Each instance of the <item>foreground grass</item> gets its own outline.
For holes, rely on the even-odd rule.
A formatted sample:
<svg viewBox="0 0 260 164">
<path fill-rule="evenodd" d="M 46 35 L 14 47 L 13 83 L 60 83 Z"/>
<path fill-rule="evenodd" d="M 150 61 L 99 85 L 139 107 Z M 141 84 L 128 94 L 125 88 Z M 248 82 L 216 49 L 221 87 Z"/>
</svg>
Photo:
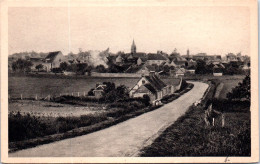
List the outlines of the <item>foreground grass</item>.
<svg viewBox="0 0 260 164">
<path fill-rule="evenodd" d="M 249 111 L 245 112 L 231 112 L 225 113 L 226 120 L 225 127 L 221 128 L 219 119 L 217 122 L 218 126 L 212 127 L 205 127 L 204 118 L 204 110 L 200 108 L 191 107 L 186 114 L 177 120 L 173 125 L 168 128 L 155 140 L 153 144 L 149 146 L 144 148 L 141 152 L 141 156 L 146 156 L 150 157 L 155 156 L 218 156 L 250 156 L 250 113 Z"/>
</svg>

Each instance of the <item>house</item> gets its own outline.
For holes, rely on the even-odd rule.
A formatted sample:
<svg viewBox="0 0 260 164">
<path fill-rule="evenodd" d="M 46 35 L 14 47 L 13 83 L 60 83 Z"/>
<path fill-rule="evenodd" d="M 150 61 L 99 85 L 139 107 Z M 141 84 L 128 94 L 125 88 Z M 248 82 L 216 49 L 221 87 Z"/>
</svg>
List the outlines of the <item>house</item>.
<svg viewBox="0 0 260 164">
<path fill-rule="evenodd" d="M 190 74 L 195 74 L 196 67 L 195 66 L 191 66 L 187 68 L 186 72 Z"/>
<path fill-rule="evenodd" d="M 242 70 L 249 70 L 250 68 L 250 64 L 246 63 L 245 63 L 241 66 Z"/>
<path fill-rule="evenodd" d="M 58 51 L 54 52 L 50 52 L 46 57 L 44 60 L 45 61 L 43 65 L 46 67 L 46 71 L 50 71 L 54 68 L 59 68 L 61 62 L 62 63 L 64 61 L 64 57 L 62 53 L 60 52 L 62 51 Z"/>
<path fill-rule="evenodd" d="M 142 64 L 146 62 L 141 58 L 139 57 L 137 60 L 137 65 L 141 65 Z"/>
<path fill-rule="evenodd" d="M 175 63 L 176 67 L 180 67 L 178 68 L 182 67 L 186 67 L 184 66 L 188 65 L 188 62 L 187 61 L 184 57 L 178 56 L 174 57 L 173 57 L 172 61 Z"/>
<path fill-rule="evenodd" d="M 184 76 L 186 72 L 185 68 L 178 68 L 175 72 L 175 76 L 177 77 L 182 76 Z"/>
<path fill-rule="evenodd" d="M 134 52 L 136 53 L 132 53 L 126 54 L 126 62 L 129 63 L 140 65 L 146 62 L 147 58 L 146 53 L 140 52 Z"/>
<path fill-rule="evenodd" d="M 223 70 L 220 68 L 213 68 L 213 76 L 222 76 L 223 74 Z"/>
<path fill-rule="evenodd" d="M 176 86 L 175 84 L 169 84 L 167 85 L 164 81 L 160 80 L 158 76 L 155 75 L 155 72 L 149 72 L 151 73 L 147 76 L 142 76 L 141 78 L 130 91 L 129 93 L 130 97 L 143 97 L 144 95 L 148 95 L 150 98 L 151 103 L 156 105 L 164 96 L 172 94 L 176 91 L 177 86 L 180 85 L 181 83 L 181 82 Z"/>
<path fill-rule="evenodd" d="M 149 53 L 151 54 L 148 54 L 146 63 L 149 65 L 155 64 L 160 65 L 168 61 L 168 59 L 161 54 L 155 54 Z"/>
<path fill-rule="evenodd" d="M 103 97 L 104 89 L 105 91 L 106 85 L 104 84 L 97 84 L 95 89 L 93 91 L 95 98 L 99 98 Z"/>
<path fill-rule="evenodd" d="M 167 66 L 176 68 L 177 66 L 173 60 L 169 62 L 167 62 L 163 65 L 167 65 Z"/>
<path fill-rule="evenodd" d="M 237 58 L 237 56 L 236 55 L 232 53 L 228 53 L 226 56 L 228 62 L 234 61 L 232 62 L 238 61 Z"/>
<path fill-rule="evenodd" d="M 132 65 L 132 68 L 126 71 L 128 73 L 134 73 L 144 75 L 149 75 L 149 74 L 151 71 L 156 72 L 156 68 L 154 66 L 150 65 L 142 64 L 143 65 L 133 67 Z"/>
</svg>

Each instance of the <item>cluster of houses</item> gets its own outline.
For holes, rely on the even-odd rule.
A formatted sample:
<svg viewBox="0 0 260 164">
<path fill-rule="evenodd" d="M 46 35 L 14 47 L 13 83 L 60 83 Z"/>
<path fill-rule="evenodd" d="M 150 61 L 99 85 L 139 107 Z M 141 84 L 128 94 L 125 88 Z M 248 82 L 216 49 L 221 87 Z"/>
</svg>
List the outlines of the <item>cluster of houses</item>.
<svg viewBox="0 0 260 164">
<path fill-rule="evenodd" d="M 143 98 L 145 94 L 146 95 L 149 96 L 151 104 L 155 105 L 159 105 L 158 104 L 163 97 L 173 94 L 173 93 L 181 88 L 182 82 L 182 78 L 176 78 L 169 80 L 160 79 L 156 74 L 156 73 L 152 71 L 148 74 L 150 75 L 145 75 L 140 78 L 134 85 L 134 86 L 129 89 L 129 96 L 133 98 Z M 95 97 L 97 98 L 101 98 L 107 85 L 103 84 L 98 84 L 94 90 L 93 91 Z"/>
<path fill-rule="evenodd" d="M 137 74 L 148 75 L 152 71 L 156 72 L 163 75 L 167 70 L 167 75 L 174 76 L 183 76 L 186 74 L 194 74 L 196 69 L 198 59 L 206 62 L 207 65 L 211 65 L 217 71 L 212 73 L 217 76 L 222 75 L 219 68 L 225 68 L 225 64 L 232 62 L 240 62 L 242 69 L 246 70 L 250 69 L 250 58 L 247 56 L 242 56 L 240 52 L 237 55 L 230 53 L 223 57 L 220 55 L 208 55 L 205 53 L 199 53 L 195 55 L 191 55 L 188 49 L 186 55 L 181 55 L 175 52 L 169 55 L 159 50 L 157 53 L 148 53 L 138 52 L 134 40 L 131 46 L 131 52 L 129 53 L 120 52 L 116 54 L 108 53 L 109 49 L 103 52 L 103 56 L 105 63 L 115 65 L 124 68 L 123 73 L 133 73 Z M 68 64 L 77 63 L 87 63 L 89 59 L 89 54 L 68 55 L 64 56 L 60 51 L 48 53 L 45 58 L 41 57 L 31 57 L 27 58 L 32 62 L 31 70 L 36 70 L 36 66 L 40 64 L 43 65 L 42 71 L 50 72 L 54 68 L 59 68 L 61 62 L 67 62 Z M 9 66 L 11 65 L 12 59 L 9 59 Z"/>
</svg>

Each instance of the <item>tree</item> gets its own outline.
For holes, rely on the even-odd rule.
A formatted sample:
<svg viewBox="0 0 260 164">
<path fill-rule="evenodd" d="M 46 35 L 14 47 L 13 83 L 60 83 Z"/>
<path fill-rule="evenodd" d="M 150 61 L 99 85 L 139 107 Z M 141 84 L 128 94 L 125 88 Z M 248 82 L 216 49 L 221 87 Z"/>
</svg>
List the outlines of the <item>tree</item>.
<svg viewBox="0 0 260 164">
<path fill-rule="evenodd" d="M 113 90 L 115 90 L 116 86 L 115 88 L 115 83 L 109 82 L 103 82 L 103 84 L 107 86 L 105 87 L 104 92 L 105 94 Z"/>
<path fill-rule="evenodd" d="M 195 71 L 196 74 L 205 74 L 209 71 L 207 71 L 206 62 L 203 60 L 198 60 L 197 63 L 197 67 Z"/>
<path fill-rule="evenodd" d="M 40 69 L 43 69 L 43 65 L 41 64 L 36 65 L 35 67 L 38 71 L 38 73 Z"/>
<path fill-rule="evenodd" d="M 65 62 L 60 63 L 60 66 L 59 66 L 62 71 L 63 71 L 67 70 L 68 66 L 69 65 Z"/>
<path fill-rule="evenodd" d="M 146 94 L 144 95 L 143 96 L 144 102 L 147 107 L 150 103 L 150 97 Z"/>
<path fill-rule="evenodd" d="M 251 80 L 250 75 L 247 75 L 243 80 L 241 84 L 241 82 L 234 88 L 233 88 L 231 92 L 227 93 L 227 98 L 230 100 L 239 100 L 244 99 L 250 101 L 251 99 L 251 84 L 250 86 Z"/>
<path fill-rule="evenodd" d="M 113 83 L 107 82 L 109 83 L 105 83 L 108 84 L 105 90 L 105 95 L 104 95 L 106 103 L 107 102 L 113 102 L 121 100 L 125 100 L 129 98 L 129 95 L 127 87 L 123 85 L 118 86 L 116 89 L 112 89 L 114 88 L 114 83 Z"/>
<path fill-rule="evenodd" d="M 94 89 L 93 88 L 88 92 L 88 96 L 94 96 L 94 91 L 93 93 Z"/>
<path fill-rule="evenodd" d="M 27 60 L 22 59 L 18 59 L 17 61 L 12 63 L 12 69 L 15 71 L 29 72 L 31 70 L 31 66 L 33 66 L 32 62 Z"/>
<path fill-rule="evenodd" d="M 106 67 L 105 69 L 104 65 L 97 65 L 96 67 L 96 71 L 100 73 L 105 73 L 106 71 Z"/>
<path fill-rule="evenodd" d="M 86 70 L 87 72 L 88 65 L 85 63 L 79 63 L 77 64 L 77 68 L 76 72 L 77 74 L 81 74 L 81 75 L 85 74 Z"/>
</svg>

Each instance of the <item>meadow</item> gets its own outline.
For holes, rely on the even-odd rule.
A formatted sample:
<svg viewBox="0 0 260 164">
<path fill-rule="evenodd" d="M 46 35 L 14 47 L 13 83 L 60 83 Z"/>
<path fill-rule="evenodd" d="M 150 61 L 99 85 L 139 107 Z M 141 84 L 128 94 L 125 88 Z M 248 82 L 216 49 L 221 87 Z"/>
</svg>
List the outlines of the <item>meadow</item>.
<svg viewBox="0 0 260 164">
<path fill-rule="evenodd" d="M 59 77 L 55 78 L 45 77 L 40 77 L 20 76 L 9 76 L 8 79 L 8 90 L 10 98 L 20 98 L 21 93 L 24 99 L 25 98 L 35 98 L 36 94 L 38 98 L 44 98 L 49 95 L 55 96 L 59 96 L 59 94 L 70 94 L 74 93 L 76 96 L 78 91 L 83 96 L 83 92 L 88 93 L 88 91 L 96 86 L 96 84 L 101 83 L 105 81 L 108 82 L 112 82 L 116 84 L 116 86 L 120 85 L 124 85 L 130 88 L 134 86 L 139 79 L 140 78 L 79 78 L 75 77 L 69 78 L 63 78 Z"/>
<path fill-rule="evenodd" d="M 226 79 L 220 82 L 224 83 L 224 85 L 220 93 L 219 99 L 220 97 L 220 99 L 224 99 L 226 98 L 226 94 L 230 92 L 232 89 L 233 88 L 238 85 L 239 82 L 242 82 L 243 79 L 234 79 L 236 80 L 232 79 Z"/>
</svg>

